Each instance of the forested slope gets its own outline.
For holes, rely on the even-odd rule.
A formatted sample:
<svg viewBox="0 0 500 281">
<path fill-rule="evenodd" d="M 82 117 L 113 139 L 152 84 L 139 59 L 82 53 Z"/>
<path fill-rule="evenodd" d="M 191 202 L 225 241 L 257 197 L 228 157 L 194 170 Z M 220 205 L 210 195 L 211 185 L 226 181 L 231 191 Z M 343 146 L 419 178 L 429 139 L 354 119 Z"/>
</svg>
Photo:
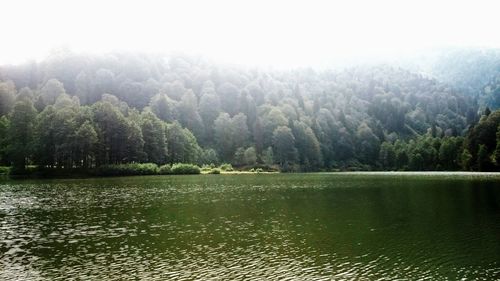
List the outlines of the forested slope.
<svg viewBox="0 0 500 281">
<path fill-rule="evenodd" d="M 481 116 L 476 98 L 453 86 L 400 68 L 384 65 L 369 67 L 356 67 L 335 71 L 315 71 L 309 68 L 286 71 L 263 70 L 216 64 L 198 57 L 114 53 L 101 56 L 92 56 L 69 53 L 58 53 L 39 63 L 0 67 L 0 126 L 1 160 L 5 166 L 12 164 L 22 170 L 28 163 L 48 168 L 90 168 L 106 164 L 149 162 L 158 164 L 184 162 L 203 164 L 229 162 L 236 166 L 275 165 L 284 170 L 375 169 L 478 169 L 477 154 L 484 141 L 473 143 L 467 139 Z M 496 169 L 494 158 L 497 143 L 494 136 L 487 148 L 489 163 L 485 169 Z M 452 140 L 453 145 L 452 157 L 441 147 Z M 461 157 L 465 150 L 472 156 L 466 166 Z M 495 137 L 499 121 L 491 121 L 491 126 Z"/>
</svg>

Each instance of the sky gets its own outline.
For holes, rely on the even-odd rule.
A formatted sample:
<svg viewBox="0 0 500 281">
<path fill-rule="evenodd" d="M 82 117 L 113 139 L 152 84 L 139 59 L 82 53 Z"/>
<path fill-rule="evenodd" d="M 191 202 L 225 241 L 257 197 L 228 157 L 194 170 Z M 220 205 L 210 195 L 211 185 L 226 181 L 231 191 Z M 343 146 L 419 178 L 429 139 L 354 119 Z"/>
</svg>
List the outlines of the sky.
<svg viewBox="0 0 500 281">
<path fill-rule="evenodd" d="M 250 0 L 246 1 L 230 0 L 135 1 L 73 0 L 48 0 L 40 1 L 18 0 L 5 0 L 1 2 L 0 23 L 0 64 L 15 64 L 30 60 L 43 60 L 53 49 L 68 48 L 75 52 L 92 53 L 103 53 L 115 51 L 162 52 L 168 53 L 175 52 L 204 56 L 211 59 L 227 63 L 284 67 L 310 66 L 321 65 L 344 60 L 401 56 L 428 49 L 447 47 L 479 47 L 500 48 L 500 32 L 497 13 L 500 9 L 500 0 L 479 0 L 469 1 L 443 0 L 396 1 L 390 0 L 364 1 L 359 0 L 341 1 L 322 1 L 308 0 L 296 1 Z"/>
</svg>

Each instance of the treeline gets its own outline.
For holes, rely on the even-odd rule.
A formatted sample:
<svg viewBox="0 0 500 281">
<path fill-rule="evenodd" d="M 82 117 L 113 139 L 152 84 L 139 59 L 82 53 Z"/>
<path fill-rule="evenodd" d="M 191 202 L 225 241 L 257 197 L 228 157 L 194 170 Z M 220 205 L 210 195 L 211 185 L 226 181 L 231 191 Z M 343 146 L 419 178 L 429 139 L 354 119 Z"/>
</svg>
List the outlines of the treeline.
<svg viewBox="0 0 500 281">
<path fill-rule="evenodd" d="M 500 49 L 476 48 L 463 49 L 459 48 L 455 49 L 451 48 L 442 50 L 436 53 L 433 57 L 427 58 L 428 65 L 426 67 L 425 62 L 421 63 L 421 68 L 425 69 L 439 80 L 455 87 L 466 93 L 467 95 L 476 96 L 481 104 L 493 108 L 500 108 L 500 98 L 498 88 L 500 81 Z M 426 61 L 424 56 L 422 61 Z M 428 61 L 433 61 L 433 63 L 428 63 Z"/>
<path fill-rule="evenodd" d="M 443 133 L 433 128 L 425 135 L 406 141 L 397 140 L 394 142 L 386 142 L 382 143 L 379 154 L 379 160 L 382 169 L 389 170 L 402 170 L 423 171 L 444 170 L 451 171 L 455 170 L 472 171 L 500 171 L 500 110 L 491 113 L 488 108 L 477 125 L 472 126 L 465 137 L 459 136 L 443 136 Z"/>
<path fill-rule="evenodd" d="M 467 139 L 471 134 L 471 124 L 483 124 L 475 100 L 442 83 L 402 69 L 386 66 L 319 72 L 308 69 L 289 71 L 266 71 L 218 65 L 196 57 L 123 54 L 93 56 L 65 53 L 55 55 L 40 63 L 0 67 L 0 162 L 22 171 L 28 164 L 52 169 L 95 168 L 105 165 L 131 163 L 154 163 L 158 165 L 178 163 L 211 164 L 230 163 L 237 167 L 277 166 L 282 170 L 303 171 L 343 169 L 462 169 L 455 160 L 453 165 L 439 159 L 441 146 L 451 141 L 457 146 L 468 149 L 474 163 L 478 157 L 480 141 L 473 143 Z M 425 153 L 429 136 L 440 141 L 432 146 L 436 151 L 429 159 Z M 485 147 L 489 157 L 494 153 L 489 142 Z M 419 164 L 419 154 L 426 166 Z M 476 169 L 476 165 L 472 164 L 467 168 Z"/>
</svg>

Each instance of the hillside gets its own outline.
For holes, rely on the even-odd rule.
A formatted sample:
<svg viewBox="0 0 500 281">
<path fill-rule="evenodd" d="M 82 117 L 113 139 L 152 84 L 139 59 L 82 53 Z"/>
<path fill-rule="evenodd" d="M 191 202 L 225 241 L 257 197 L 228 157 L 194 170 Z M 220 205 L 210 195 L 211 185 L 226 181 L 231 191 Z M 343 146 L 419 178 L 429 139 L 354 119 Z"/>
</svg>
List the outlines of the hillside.
<svg viewBox="0 0 500 281">
<path fill-rule="evenodd" d="M 387 65 L 348 68 L 344 70 L 318 71 L 310 69 L 298 69 L 291 71 L 264 70 L 217 64 L 198 57 L 114 53 L 100 56 L 92 56 L 69 53 L 57 53 L 39 63 L 0 67 L 0 105 L 2 144 L 2 163 L 38 164 L 47 167 L 72 168 L 134 162 L 172 163 L 187 162 L 202 164 L 229 162 L 236 166 L 277 165 L 283 170 L 356 169 L 390 169 L 381 156 L 381 145 L 421 139 L 427 136 L 438 138 L 465 137 L 470 125 L 477 123 L 480 117 L 477 98 L 448 80 L 444 83 L 404 69 Z M 402 164 L 398 169 L 407 169 L 412 155 L 407 155 L 407 164 Z M 454 169 L 462 167 L 454 160 Z M 439 159 L 433 159 L 436 165 Z"/>
</svg>

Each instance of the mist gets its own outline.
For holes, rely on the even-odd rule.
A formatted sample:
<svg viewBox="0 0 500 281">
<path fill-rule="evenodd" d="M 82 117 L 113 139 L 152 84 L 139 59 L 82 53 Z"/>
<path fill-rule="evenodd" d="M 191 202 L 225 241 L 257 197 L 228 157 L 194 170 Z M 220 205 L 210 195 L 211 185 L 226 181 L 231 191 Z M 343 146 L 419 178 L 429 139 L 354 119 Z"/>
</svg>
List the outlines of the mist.
<svg viewBox="0 0 500 281">
<path fill-rule="evenodd" d="M 355 63 L 393 61 L 438 49 L 454 47 L 475 47 L 498 48 L 500 44 L 496 12 L 499 7 L 498 1 L 479 1 L 469 2 L 457 1 L 302 1 L 154 1 L 33 1 L 21 0 L 2 3 L 3 14 L 0 20 L 6 44 L 0 46 L 0 64 L 17 64 L 30 60 L 40 61 L 56 50 L 64 48 L 83 53 L 96 54 L 120 51 L 170 54 L 180 52 L 191 55 L 200 55 L 218 62 L 283 69 L 302 67 L 324 68 Z"/>
</svg>

